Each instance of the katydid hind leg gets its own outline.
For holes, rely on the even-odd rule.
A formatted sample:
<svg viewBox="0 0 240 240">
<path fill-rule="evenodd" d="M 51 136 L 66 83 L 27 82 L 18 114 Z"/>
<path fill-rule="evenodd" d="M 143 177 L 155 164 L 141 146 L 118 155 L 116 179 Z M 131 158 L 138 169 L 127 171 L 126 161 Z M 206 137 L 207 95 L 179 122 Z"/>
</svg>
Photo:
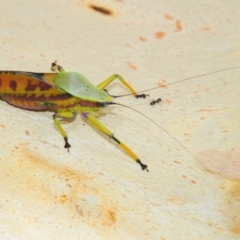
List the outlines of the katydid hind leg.
<svg viewBox="0 0 240 240">
<path fill-rule="evenodd" d="M 116 142 L 119 146 L 120 147 L 135 161 L 141 166 L 142 170 L 144 170 L 148 171 L 147 165 L 143 164 L 136 154 L 126 145 L 114 136 L 114 134 L 89 112 L 83 112 L 82 115 L 85 119 L 89 122 L 100 131 L 108 136 Z"/>
</svg>

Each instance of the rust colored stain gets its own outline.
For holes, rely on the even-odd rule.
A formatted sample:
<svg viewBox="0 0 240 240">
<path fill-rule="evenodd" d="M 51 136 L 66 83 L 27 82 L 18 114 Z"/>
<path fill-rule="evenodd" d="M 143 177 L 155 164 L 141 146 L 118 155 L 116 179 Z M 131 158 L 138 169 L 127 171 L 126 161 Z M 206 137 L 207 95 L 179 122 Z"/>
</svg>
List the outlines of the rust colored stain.
<svg viewBox="0 0 240 240">
<path fill-rule="evenodd" d="M 113 12 L 103 7 L 93 5 L 89 5 L 90 8 L 105 15 L 112 15 L 113 13 Z"/>
<path fill-rule="evenodd" d="M 166 13 L 165 16 L 165 18 L 169 20 L 173 20 L 173 17 L 170 15 Z"/>
<path fill-rule="evenodd" d="M 17 82 L 15 80 L 11 80 L 9 84 L 9 87 L 14 91 L 16 91 L 17 87 Z"/>
<path fill-rule="evenodd" d="M 38 206 L 40 210 L 41 214 L 46 214 L 46 218 L 51 216 L 44 211 L 45 207 L 54 209 L 58 212 L 62 212 L 64 219 L 70 224 L 75 221 L 80 224 L 86 224 L 102 234 L 107 236 L 110 227 L 117 223 L 117 217 L 120 213 L 118 210 L 118 202 L 113 199 L 109 198 L 109 195 L 104 193 L 101 185 L 96 177 L 88 174 L 83 170 L 78 170 L 61 163 L 50 157 L 46 159 L 36 152 L 31 153 L 24 144 L 18 144 L 19 147 L 13 153 L 15 161 L 5 161 L 10 164 L 4 168 L 5 175 L 3 181 L 10 184 L 2 187 L 2 191 L 15 193 L 17 187 L 18 189 L 18 194 L 14 194 L 13 198 L 24 206 L 19 210 L 23 212 L 28 212 L 28 202 L 31 206 Z M 21 196 L 24 196 L 24 202 Z"/>
<path fill-rule="evenodd" d="M 30 133 L 27 129 L 25 132 L 25 135 L 29 136 L 30 134 Z"/>
<path fill-rule="evenodd" d="M 132 45 L 128 43 L 126 43 L 126 47 L 131 48 L 129 49 L 133 49 Z"/>
<path fill-rule="evenodd" d="M 211 27 L 203 27 L 202 29 L 205 31 L 207 31 L 211 30 Z"/>
<path fill-rule="evenodd" d="M 165 35 L 166 34 L 162 31 L 157 31 L 159 32 L 155 32 L 155 37 L 159 39 L 163 38 Z"/>
<path fill-rule="evenodd" d="M 59 202 L 63 204 L 68 201 L 68 199 L 66 195 L 64 194 L 59 197 Z"/>
<path fill-rule="evenodd" d="M 107 216 L 106 216 L 110 221 L 112 224 L 116 223 L 116 213 L 110 210 L 107 212 Z"/>
<path fill-rule="evenodd" d="M 235 150 L 227 151 L 223 152 L 215 150 L 206 150 L 197 154 L 197 158 L 202 165 L 202 167 L 208 171 L 209 172 L 215 174 L 224 178 L 235 180 L 240 180 L 240 152 Z"/>
<path fill-rule="evenodd" d="M 169 99 L 165 99 L 165 102 L 169 104 L 171 104 L 173 102 Z"/>
<path fill-rule="evenodd" d="M 222 216 L 221 216 L 224 226 L 226 226 L 228 230 L 232 233 L 236 235 L 240 235 L 240 181 L 232 180 L 225 180 L 222 185 L 221 188 L 224 192 L 223 205 L 219 210 Z"/>
<path fill-rule="evenodd" d="M 142 41 L 147 41 L 147 39 L 143 37 L 140 36 L 139 39 Z"/>
<path fill-rule="evenodd" d="M 2 79 L 0 79 L 0 88 L 2 85 Z"/>
<path fill-rule="evenodd" d="M 161 82 L 158 83 L 158 86 L 162 88 L 167 88 L 167 84 L 165 79 L 162 79 Z"/>
<path fill-rule="evenodd" d="M 197 112 L 212 112 L 214 110 L 212 109 L 201 109 Z"/>
<path fill-rule="evenodd" d="M 137 70 L 137 66 L 131 63 L 128 63 L 128 66 L 134 70 Z"/>
<path fill-rule="evenodd" d="M 176 30 L 174 31 L 178 32 L 182 31 L 183 27 L 179 19 L 177 22 L 176 20 Z"/>
</svg>

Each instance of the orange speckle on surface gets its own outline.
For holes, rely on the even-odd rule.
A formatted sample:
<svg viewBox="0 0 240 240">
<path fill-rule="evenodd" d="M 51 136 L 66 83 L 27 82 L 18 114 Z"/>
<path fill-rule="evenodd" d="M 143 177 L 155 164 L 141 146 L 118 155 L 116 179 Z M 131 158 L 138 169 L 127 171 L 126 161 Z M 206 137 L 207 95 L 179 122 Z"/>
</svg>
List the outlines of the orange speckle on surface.
<svg viewBox="0 0 240 240">
<path fill-rule="evenodd" d="M 210 109 L 201 109 L 197 112 L 212 112 L 214 110 Z"/>
<path fill-rule="evenodd" d="M 110 221 L 113 225 L 116 221 L 116 213 L 113 211 L 110 210 L 106 212 L 106 215 L 108 216 L 106 216 Z"/>
<path fill-rule="evenodd" d="M 131 63 L 128 63 L 128 66 L 134 70 L 137 70 L 137 66 Z"/>
<path fill-rule="evenodd" d="M 240 212 L 239 208 L 240 198 L 240 181 L 236 180 L 234 180 L 224 179 L 221 188 L 224 192 L 225 193 L 223 199 L 224 203 L 221 207 L 221 211 L 219 211 L 223 218 L 223 219 L 227 219 L 226 224 L 226 226 L 228 230 L 236 235 L 240 235 Z"/>
<path fill-rule="evenodd" d="M 175 163 L 180 164 L 180 162 L 176 160 L 172 161 Z"/>
<path fill-rule="evenodd" d="M 208 31 L 212 28 L 208 26 L 209 27 L 203 27 L 202 30 L 207 31 Z"/>
<path fill-rule="evenodd" d="M 217 150 L 206 150 L 197 154 L 197 158 L 201 164 L 203 168 L 209 172 L 210 173 L 215 174 L 224 178 L 235 180 L 240 180 L 240 152 L 235 150 L 225 151 L 222 152 Z"/>
<path fill-rule="evenodd" d="M 26 129 L 25 133 L 28 137 L 30 134 L 31 133 L 27 130 Z"/>
<path fill-rule="evenodd" d="M 207 118 L 206 117 L 202 117 L 199 119 L 203 120 Z"/>
<path fill-rule="evenodd" d="M 166 80 L 164 79 L 162 79 L 161 82 L 158 83 L 158 86 L 162 88 L 167 88 Z"/>
<path fill-rule="evenodd" d="M 63 204 L 64 203 L 68 200 L 66 195 L 64 194 L 60 196 L 59 201 L 59 202 Z"/>
<path fill-rule="evenodd" d="M 170 15 L 166 13 L 165 14 L 165 18 L 169 20 L 173 20 L 173 17 Z"/>
<path fill-rule="evenodd" d="M 56 216 L 63 215 L 65 219 L 69 219 L 70 223 L 76 221 L 77 225 L 83 223 L 92 227 L 97 231 L 103 234 L 108 234 L 109 227 L 113 226 L 117 223 L 118 217 L 122 215 L 118 210 L 118 202 L 114 200 L 109 200 L 106 194 L 99 190 L 99 183 L 95 180 L 95 176 L 90 175 L 83 170 L 77 170 L 49 158 L 45 159 L 42 155 L 31 152 L 24 144 L 20 144 L 19 149 L 21 149 L 13 154 L 19 158 L 15 161 L 5 161 L 11 164 L 4 168 L 2 180 L 9 183 L 2 186 L 2 191 L 6 191 L 9 196 L 13 193 L 13 199 L 21 204 L 21 211 L 24 213 L 39 208 L 39 214 L 46 214 L 46 220 L 48 216 L 52 217 L 51 213 L 56 212 Z M 16 188 L 18 188 L 18 192 L 16 194 Z M 71 184 L 71 188 L 67 187 Z"/>
<path fill-rule="evenodd" d="M 147 39 L 143 37 L 140 36 L 139 39 L 142 41 L 147 41 Z"/>
<path fill-rule="evenodd" d="M 131 44 L 127 43 L 126 42 L 126 47 L 133 49 L 131 48 L 133 48 Z"/>
<path fill-rule="evenodd" d="M 173 102 L 169 99 L 165 99 L 165 102 L 169 104 L 171 104 Z"/>
<path fill-rule="evenodd" d="M 223 132 L 230 132 L 227 130 L 223 130 Z"/>
<path fill-rule="evenodd" d="M 181 23 L 180 20 L 177 20 L 176 23 L 176 30 L 174 31 L 178 32 L 182 31 L 183 28 Z"/>
<path fill-rule="evenodd" d="M 195 180 L 191 180 L 192 183 L 196 184 L 196 181 Z"/>
<path fill-rule="evenodd" d="M 159 32 L 155 32 L 155 37 L 159 39 L 163 38 L 165 35 L 165 33 L 161 31 L 157 31 Z"/>
</svg>

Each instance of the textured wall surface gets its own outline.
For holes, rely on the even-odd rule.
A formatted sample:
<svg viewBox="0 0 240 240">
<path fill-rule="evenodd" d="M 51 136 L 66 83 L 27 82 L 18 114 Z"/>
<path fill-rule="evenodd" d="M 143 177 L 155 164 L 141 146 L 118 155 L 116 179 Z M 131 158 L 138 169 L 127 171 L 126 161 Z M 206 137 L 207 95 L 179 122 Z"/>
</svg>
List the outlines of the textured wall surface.
<svg viewBox="0 0 240 240">
<path fill-rule="evenodd" d="M 114 73 L 119 73 L 138 91 L 163 85 L 207 73 L 213 73 L 150 91 L 149 99 L 135 99 L 132 95 L 115 101 L 129 106 L 146 115 L 151 121 L 134 111 L 118 106 L 109 106 L 99 119 L 136 152 L 142 161 L 148 165 L 150 172 L 145 172 L 110 140 L 83 121 L 80 116 L 72 123 L 64 125 L 72 147 L 69 154 L 63 147 L 63 141 L 52 121 L 52 113 L 27 111 L 13 107 L 0 100 L 0 127 L 0 239 L 157 239 L 161 240 L 200 239 L 240 239 L 240 129 L 239 112 L 240 68 L 216 73 L 217 71 L 240 66 L 240 29 L 239 0 L 222 1 L 132 0 L 92 0 L 61 0 L 43 1 L 19 0 L 11 1 L 1 0 L 0 37 L 1 48 L 0 69 L 39 72 L 49 72 L 51 62 L 57 60 L 66 69 L 80 72 L 96 84 Z M 117 81 L 107 88 L 111 94 L 124 94 L 128 91 Z M 162 102 L 153 106 L 148 103 L 160 97 Z"/>
</svg>

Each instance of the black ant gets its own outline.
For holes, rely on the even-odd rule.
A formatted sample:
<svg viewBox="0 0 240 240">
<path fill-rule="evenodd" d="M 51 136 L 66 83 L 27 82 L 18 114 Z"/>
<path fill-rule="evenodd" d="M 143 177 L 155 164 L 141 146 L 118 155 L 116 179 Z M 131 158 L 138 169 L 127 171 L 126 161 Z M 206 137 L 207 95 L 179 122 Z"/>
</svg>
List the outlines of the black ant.
<svg viewBox="0 0 240 240">
<path fill-rule="evenodd" d="M 157 99 L 150 102 L 150 105 L 155 105 L 157 103 L 161 102 L 163 100 L 160 98 Z"/>
</svg>

